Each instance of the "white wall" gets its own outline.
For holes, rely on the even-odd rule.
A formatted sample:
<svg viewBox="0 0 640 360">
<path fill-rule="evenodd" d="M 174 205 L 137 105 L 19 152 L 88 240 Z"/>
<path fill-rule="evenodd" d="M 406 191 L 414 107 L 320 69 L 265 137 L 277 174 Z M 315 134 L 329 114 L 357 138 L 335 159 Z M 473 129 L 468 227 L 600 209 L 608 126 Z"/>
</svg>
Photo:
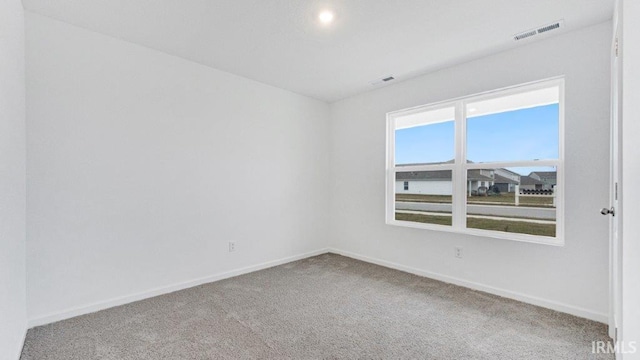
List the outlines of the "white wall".
<svg viewBox="0 0 640 360">
<path fill-rule="evenodd" d="M 610 61 L 611 23 L 604 23 L 575 32 L 562 35 L 376 90 L 332 104 L 332 138 L 331 236 L 332 246 L 343 253 L 389 264 L 406 270 L 437 277 L 606 322 L 608 306 L 608 219 L 598 214 L 599 209 L 608 203 L 608 177 Z M 566 74 L 566 246 L 559 247 L 385 225 L 385 113 L 392 111 L 546 78 Z M 464 259 L 454 259 L 454 246 L 463 246 Z"/>
<path fill-rule="evenodd" d="M 113 38 L 107 37 L 27 12 L 27 108 L 28 312 L 32 326 L 157 293 L 152 290 L 199 279 L 206 282 L 225 272 L 311 252 L 326 247 L 328 206 L 329 108 L 327 104 Z M 236 241 L 236 252 L 228 253 L 228 241 Z"/>
<path fill-rule="evenodd" d="M 621 340 L 628 343 L 634 341 L 638 350 L 633 354 L 623 354 L 623 359 L 640 359 L 640 224 L 640 189 L 638 185 L 640 177 L 640 158 L 637 145 L 640 134 L 640 66 L 640 24 L 637 20 L 640 16 L 640 3 L 636 0 L 622 0 L 622 72 L 623 79 L 622 90 L 622 208 L 620 212 L 622 219 L 622 319 Z"/>
<path fill-rule="evenodd" d="M 19 356 L 26 329 L 25 270 L 25 94 L 24 83 L 25 79 L 24 60 L 24 21 L 22 5 L 19 0 L 0 0 L 0 360 L 16 360 Z"/>
</svg>

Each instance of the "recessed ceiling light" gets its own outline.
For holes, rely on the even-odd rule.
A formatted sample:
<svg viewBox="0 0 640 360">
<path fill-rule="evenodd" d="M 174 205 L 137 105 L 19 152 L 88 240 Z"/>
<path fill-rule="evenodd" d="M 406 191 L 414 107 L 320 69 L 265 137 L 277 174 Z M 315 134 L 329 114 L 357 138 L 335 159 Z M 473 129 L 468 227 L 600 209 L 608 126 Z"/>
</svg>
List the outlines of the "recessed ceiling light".
<svg viewBox="0 0 640 360">
<path fill-rule="evenodd" d="M 470 108 L 469 110 L 470 112 L 474 112 L 478 110 L 475 108 Z"/>
<path fill-rule="evenodd" d="M 334 18 L 334 14 L 332 12 L 328 11 L 322 11 L 319 15 L 319 20 L 324 24 L 328 24 L 332 22 Z"/>
</svg>

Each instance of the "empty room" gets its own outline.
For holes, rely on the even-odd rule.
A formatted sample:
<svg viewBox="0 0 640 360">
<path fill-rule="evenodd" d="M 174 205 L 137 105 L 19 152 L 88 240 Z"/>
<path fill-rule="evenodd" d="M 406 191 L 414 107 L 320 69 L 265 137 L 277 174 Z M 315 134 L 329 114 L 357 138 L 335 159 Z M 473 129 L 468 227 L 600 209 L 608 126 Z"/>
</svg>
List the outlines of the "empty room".
<svg viewBox="0 0 640 360">
<path fill-rule="evenodd" d="M 0 360 L 269 359 L 640 359 L 640 149 L 640 2 L 633 0 L 83 0 L 0 0 Z"/>
</svg>

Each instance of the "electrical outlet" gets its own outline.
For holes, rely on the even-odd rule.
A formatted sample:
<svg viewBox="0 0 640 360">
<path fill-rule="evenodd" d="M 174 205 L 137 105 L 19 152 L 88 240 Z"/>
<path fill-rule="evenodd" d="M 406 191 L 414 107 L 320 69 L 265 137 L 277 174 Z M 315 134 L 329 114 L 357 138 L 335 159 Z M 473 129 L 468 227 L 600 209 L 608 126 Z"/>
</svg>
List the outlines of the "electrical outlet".
<svg viewBox="0 0 640 360">
<path fill-rule="evenodd" d="M 463 256 L 463 251 L 462 247 L 455 247 L 454 252 L 454 256 L 457 258 L 462 258 Z"/>
<path fill-rule="evenodd" d="M 229 252 L 234 252 L 235 250 L 235 242 L 229 242 Z"/>
</svg>

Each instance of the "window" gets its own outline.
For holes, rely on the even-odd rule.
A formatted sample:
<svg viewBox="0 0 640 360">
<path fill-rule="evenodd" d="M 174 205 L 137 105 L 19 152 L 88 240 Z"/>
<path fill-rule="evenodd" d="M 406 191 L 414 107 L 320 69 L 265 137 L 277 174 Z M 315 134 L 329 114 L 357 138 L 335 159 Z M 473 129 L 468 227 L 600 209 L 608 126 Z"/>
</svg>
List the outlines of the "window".
<svg viewBox="0 0 640 360">
<path fill-rule="evenodd" d="M 466 233 L 515 240 L 563 245 L 563 113 L 564 79 L 560 78 L 490 92 L 425 106 L 388 113 L 387 206 L 387 224 Z"/>
</svg>

